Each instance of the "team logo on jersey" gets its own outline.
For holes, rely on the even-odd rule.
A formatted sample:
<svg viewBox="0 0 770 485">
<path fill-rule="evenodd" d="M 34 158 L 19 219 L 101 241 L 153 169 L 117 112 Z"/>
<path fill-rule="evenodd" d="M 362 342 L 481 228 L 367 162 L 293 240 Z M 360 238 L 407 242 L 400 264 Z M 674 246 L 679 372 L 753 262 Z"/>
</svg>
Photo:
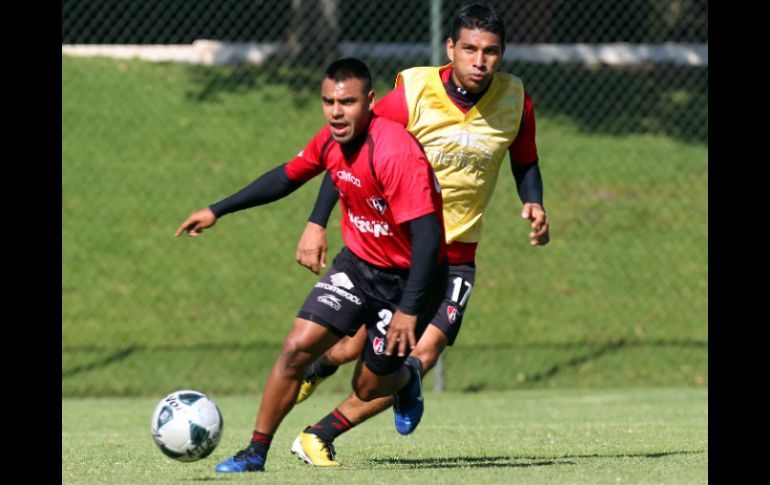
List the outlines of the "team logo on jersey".
<svg viewBox="0 0 770 485">
<path fill-rule="evenodd" d="M 383 199 L 372 196 L 367 199 L 367 204 L 372 208 L 378 211 L 382 215 L 385 211 L 387 207 L 387 202 Z"/>
<path fill-rule="evenodd" d="M 373 345 L 373 349 L 376 355 L 380 355 L 384 353 L 385 351 L 385 339 L 380 337 L 374 337 L 372 345 Z"/>
<path fill-rule="evenodd" d="M 338 312 L 341 308 L 341 303 L 340 299 L 330 294 L 325 294 L 318 297 L 317 301 L 329 306 Z"/>
<path fill-rule="evenodd" d="M 485 144 L 493 143 L 493 139 L 486 135 L 476 134 L 459 131 L 437 140 L 426 140 L 423 145 L 424 151 L 435 171 L 439 171 L 448 167 L 482 171 L 494 166 L 494 151 Z"/>
<path fill-rule="evenodd" d="M 386 236 L 391 236 L 394 235 L 390 232 L 388 223 L 384 221 L 371 221 L 365 218 L 355 215 L 348 210 L 349 221 L 362 233 L 372 233 L 375 237 Z"/>
<path fill-rule="evenodd" d="M 339 272 L 341 273 L 336 273 L 330 276 L 330 279 L 333 285 L 344 288 L 349 290 L 353 288 L 354 286 L 348 276 L 343 272 Z"/>
<path fill-rule="evenodd" d="M 362 185 L 360 180 L 348 171 L 341 170 L 336 172 L 336 176 L 341 180 L 352 184 L 360 188 Z"/>
<path fill-rule="evenodd" d="M 450 305 L 447 308 L 447 316 L 450 324 L 454 324 L 456 320 L 459 315 L 459 309 L 454 306 Z"/>
<path fill-rule="evenodd" d="M 493 153 L 483 142 L 487 141 L 490 137 L 486 135 L 470 133 L 462 131 L 458 131 L 440 139 L 428 142 L 425 146 L 440 145 L 458 145 L 462 147 L 472 148 L 488 155 L 492 157 Z"/>
</svg>

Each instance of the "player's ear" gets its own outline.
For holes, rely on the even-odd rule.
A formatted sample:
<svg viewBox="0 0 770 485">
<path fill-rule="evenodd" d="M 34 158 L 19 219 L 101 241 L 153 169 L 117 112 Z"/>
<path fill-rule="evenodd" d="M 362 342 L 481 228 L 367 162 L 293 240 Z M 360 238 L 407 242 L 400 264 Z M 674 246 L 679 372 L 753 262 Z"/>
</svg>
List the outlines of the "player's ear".
<svg viewBox="0 0 770 485">
<path fill-rule="evenodd" d="M 374 106 L 375 100 L 376 95 L 374 90 L 370 90 L 367 96 L 368 96 L 368 100 L 369 110 L 372 110 Z"/>
<path fill-rule="evenodd" d="M 446 42 L 446 47 L 447 57 L 449 58 L 450 62 L 454 62 L 453 56 L 454 42 L 451 37 L 447 37 Z"/>
</svg>

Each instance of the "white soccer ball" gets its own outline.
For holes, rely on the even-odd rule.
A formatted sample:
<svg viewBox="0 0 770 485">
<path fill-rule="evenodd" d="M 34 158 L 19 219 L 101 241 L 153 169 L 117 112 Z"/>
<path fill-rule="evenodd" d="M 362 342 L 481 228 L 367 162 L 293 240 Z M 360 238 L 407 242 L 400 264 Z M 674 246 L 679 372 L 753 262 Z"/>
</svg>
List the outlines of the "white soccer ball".
<svg viewBox="0 0 770 485">
<path fill-rule="evenodd" d="M 206 457 L 213 452 L 219 443 L 223 432 L 223 419 L 220 411 L 214 402 L 201 392 L 193 390 L 180 390 L 171 393 L 159 402 L 152 415 L 151 430 L 153 439 L 164 454 L 173 459 L 183 462 L 190 462 L 199 460 Z"/>
</svg>

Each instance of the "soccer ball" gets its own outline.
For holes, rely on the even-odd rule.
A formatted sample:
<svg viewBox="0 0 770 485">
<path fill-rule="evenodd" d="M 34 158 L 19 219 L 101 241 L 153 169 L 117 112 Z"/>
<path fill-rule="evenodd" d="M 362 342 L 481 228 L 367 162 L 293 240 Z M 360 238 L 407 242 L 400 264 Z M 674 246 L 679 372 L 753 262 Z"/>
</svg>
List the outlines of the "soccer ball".
<svg viewBox="0 0 770 485">
<path fill-rule="evenodd" d="M 220 411 L 214 402 L 203 393 L 193 390 L 180 390 L 171 393 L 159 402 L 153 413 L 151 423 L 151 430 L 153 439 L 163 453 L 173 459 L 183 462 L 190 462 L 199 460 L 206 457 L 212 453 L 220 441 L 223 429 L 223 419 Z"/>
</svg>

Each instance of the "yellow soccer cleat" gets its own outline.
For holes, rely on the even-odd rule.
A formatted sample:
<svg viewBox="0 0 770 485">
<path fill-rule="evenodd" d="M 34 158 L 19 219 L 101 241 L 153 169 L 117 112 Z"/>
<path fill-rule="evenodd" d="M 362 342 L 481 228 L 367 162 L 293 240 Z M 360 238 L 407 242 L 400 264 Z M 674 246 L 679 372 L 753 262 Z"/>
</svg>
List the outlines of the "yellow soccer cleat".
<svg viewBox="0 0 770 485">
<path fill-rule="evenodd" d="M 316 375 L 308 376 L 307 374 L 303 379 L 296 401 L 297 405 L 298 404 L 309 398 L 320 384 L 329 377 L 319 377 Z"/>
<path fill-rule="evenodd" d="M 300 459 L 313 466 L 322 467 L 338 467 L 342 465 L 334 460 L 335 456 L 334 446 L 330 443 L 326 442 L 314 434 L 302 431 L 294 441 L 291 448 L 292 453 L 296 455 Z"/>
</svg>

